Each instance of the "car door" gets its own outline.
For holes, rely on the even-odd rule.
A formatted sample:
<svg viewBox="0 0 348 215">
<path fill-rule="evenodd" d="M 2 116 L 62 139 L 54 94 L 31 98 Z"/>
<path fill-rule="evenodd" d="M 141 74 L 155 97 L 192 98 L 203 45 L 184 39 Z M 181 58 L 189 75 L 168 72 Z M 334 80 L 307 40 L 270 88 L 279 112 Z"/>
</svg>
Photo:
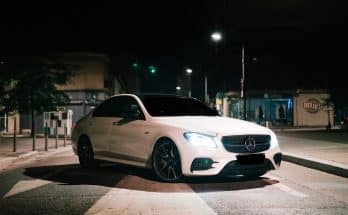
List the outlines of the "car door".
<svg viewBox="0 0 348 215">
<path fill-rule="evenodd" d="M 110 129 L 107 131 L 109 132 L 108 151 L 111 152 L 113 157 L 117 159 L 125 160 L 142 163 L 146 161 L 147 155 L 145 147 L 143 143 L 143 137 L 145 129 L 146 123 L 144 115 L 140 108 L 138 103 L 133 97 L 129 96 L 116 96 L 113 105 L 113 115 Z"/>
<path fill-rule="evenodd" d="M 90 139 L 93 146 L 93 151 L 96 156 L 103 155 L 105 154 L 107 150 L 108 136 L 108 132 L 110 128 L 110 125 L 112 121 L 111 114 L 111 106 L 113 102 L 111 97 L 111 99 L 106 100 L 102 103 L 93 111 L 91 119 L 89 119 L 86 126 L 88 127 L 87 129 L 87 133 Z"/>
</svg>

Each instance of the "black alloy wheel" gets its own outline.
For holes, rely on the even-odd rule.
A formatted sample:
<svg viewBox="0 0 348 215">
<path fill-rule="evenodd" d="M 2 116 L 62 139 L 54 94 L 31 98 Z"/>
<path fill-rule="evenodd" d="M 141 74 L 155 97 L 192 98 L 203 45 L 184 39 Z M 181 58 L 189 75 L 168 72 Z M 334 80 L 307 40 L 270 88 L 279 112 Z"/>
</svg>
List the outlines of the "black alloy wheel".
<svg viewBox="0 0 348 215">
<path fill-rule="evenodd" d="M 80 164 L 82 168 L 91 168 L 95 167 L 96 161 L 95 163 L 93 150 L 90 143 L 88 142 L 82 142 L 79 146 L 78 155 Z"/>
<path fill-rule="evenodd" d="M 175 182 L 181 179 L 182 177 L 181 162 L 179 153 L 177 148 L 175 144 L 169 140 L 164 140 L 157 144 L 154 150 L 153 154 L 152 163 L 153 169 L 157 177 L 161 180 L 167 182 Z"/>
</svg>

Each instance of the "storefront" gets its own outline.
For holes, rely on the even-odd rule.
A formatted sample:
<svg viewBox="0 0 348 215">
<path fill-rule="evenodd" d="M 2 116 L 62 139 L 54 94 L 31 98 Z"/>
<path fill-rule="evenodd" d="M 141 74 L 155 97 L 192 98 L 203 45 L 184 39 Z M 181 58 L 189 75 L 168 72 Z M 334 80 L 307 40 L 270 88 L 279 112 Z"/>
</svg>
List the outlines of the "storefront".
<svg viewBox="0 0 348 215">
<path fill-rule="evenodd" d="M 327 100 L 328 102 L 329 95 L 326 91 L 320 90 L 313 91 L 303 90 L 299 90 L 293 91 L 289 90 L 287 91 L 249 91 L 245 102 L 246 106 L 244 109 L 244 103 L 243 99 L 239 98 L 239 94 L 236 92 L 228 92 L 224 94 L 224 98 L 220 108 L 225 116 L 242 119 L 244 111 L 246 111 L 246 120 L 255 122 L 259 124 L 275 126 L 314 126 L 323 127 L 328 125 L 329 119 L 331 124 L 333 123 L 333 105 L 328 105 Z"/>
</svg>

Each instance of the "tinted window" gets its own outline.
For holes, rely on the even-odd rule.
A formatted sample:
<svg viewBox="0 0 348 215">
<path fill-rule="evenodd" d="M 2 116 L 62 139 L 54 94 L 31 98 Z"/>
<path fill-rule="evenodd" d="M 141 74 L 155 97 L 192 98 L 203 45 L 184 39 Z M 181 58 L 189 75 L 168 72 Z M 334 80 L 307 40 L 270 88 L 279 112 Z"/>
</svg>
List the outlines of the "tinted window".
<svg viewBox="0 0 348 215">
<path fill-rule="evenodd" d="M 136 100 L 133 98 L 129 96 L 117 96 L 109 99 L 105 101 L 97 107 L 93 113 L 93 117 L 127 117 L 130 113 L 139 112 L 142 116 L 142 113 Z"/>
<path fill-rule="evenodd" d="M 219 115 L 216 110 L 212 109 L 203 103 L 196 99 L 189 98 L 185 97 L 171 96 L 160 96 L 148 95 L 146 96 L 140 96 L 141 99 L 148 112 L 153 116 L 217 116 Z"/>
</svg>

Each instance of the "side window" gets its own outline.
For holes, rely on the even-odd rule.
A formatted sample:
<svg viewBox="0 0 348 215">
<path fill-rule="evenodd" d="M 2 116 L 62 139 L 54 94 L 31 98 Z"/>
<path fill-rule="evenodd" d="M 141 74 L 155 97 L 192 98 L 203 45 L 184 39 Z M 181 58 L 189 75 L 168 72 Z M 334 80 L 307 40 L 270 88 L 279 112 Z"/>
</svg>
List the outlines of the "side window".
<svg viewBox="0 0 348 215">
<path fill-rule="evenodd" d="M 93 112 L 92 116 L 95 117 L 108 117 L 110 115 L 112 100 L 113 98 L 106 100 L 97 107 L 96 108 Z"/>
<path fill-rule="evenodd" d="M 105 101 L 95 109 L 92 116 L 95 117 L 120 117 L 124 118 L 129 116 L 132 114 L 137 113 L 143 118 L 145 117 L 144 116 L 136 100 L 133 98 L 129 96 L 116 96 L 118 97 L 113 97 Z"/>
<path fill-rule="evenodd" d="M 117 107 L 114 107 L 113 116 L 116 117 L 120 117 L 124 118 L 129 117 L 133 114 L 136 113 L 143 118 L 143 114 L 136 100 L 133 98 L 129 96 L 122 96 L 124 97 L 119 97 L 119 101 L 117 105 Z"/>
</svg>

